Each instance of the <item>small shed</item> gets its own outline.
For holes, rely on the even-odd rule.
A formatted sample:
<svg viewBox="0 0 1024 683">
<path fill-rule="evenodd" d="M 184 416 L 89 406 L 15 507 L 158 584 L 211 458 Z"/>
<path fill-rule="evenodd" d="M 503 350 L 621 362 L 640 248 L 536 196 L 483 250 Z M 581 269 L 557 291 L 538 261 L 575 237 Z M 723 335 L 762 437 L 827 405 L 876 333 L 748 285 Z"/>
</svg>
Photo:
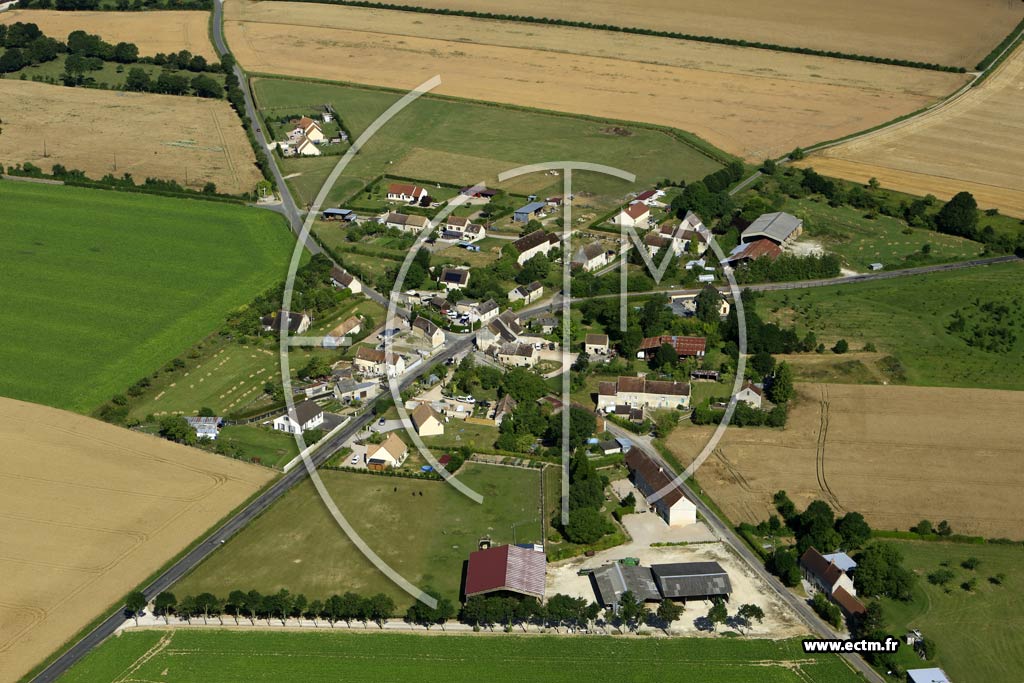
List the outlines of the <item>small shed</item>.
<svg viewBox="0 0 1024 683">
<path fill-rule="evenodd" d="M 513 220 L 517 222 L 527 222 L 535 215 L 545 208 L 546 204 L 544 202 L 534 201 L 527 204 L 514 211 Z"/>
</svg>

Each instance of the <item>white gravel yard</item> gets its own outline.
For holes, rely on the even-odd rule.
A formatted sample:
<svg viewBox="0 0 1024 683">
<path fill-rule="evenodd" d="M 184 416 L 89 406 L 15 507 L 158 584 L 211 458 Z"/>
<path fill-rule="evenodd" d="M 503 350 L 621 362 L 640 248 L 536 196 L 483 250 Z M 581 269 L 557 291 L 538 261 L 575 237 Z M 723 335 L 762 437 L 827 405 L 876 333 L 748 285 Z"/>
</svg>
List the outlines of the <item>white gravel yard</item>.
<svg viewBox="0 0 1024 683">
<path fill-rule="evenodd" d="M 745 563 L 722 541 L 697 542 L 684 546 L 650 547 L 649 543 L 642 544 L 635 541 L 609 550 L 599 552 L 593 557 L 579 557 L 547 565 L 546 596 L 561 593 L 585 598 L 590 602 L 596 598 L 589 576 L 578 576 L 577 571 L 582 568 L 595 568 L 624 557 L 637 557 L 643 565 L 683 562 L 716 561 L 728 572 L 733 591 L 728 604 L 730 615 L 734 614 L 737 607 L 745 603 L 754 603 L 764 609 L 765 617 L 762 623 L 754 623 L 750 633 L 754 637 L 781 639 L 809 633 L 803 623 Z M 688 635 L 714 635 L 697 629 L 697 618 L 706 616 L 711 604 L 705 600 L 687 603 L 683 616 L 670 627 L 671 634 Z M 695 536 L 710 533 L 702 523 L 686 528 Z M 650 517 L 668 529 L 655 515 L 649 513 L 643 517 Z M 721 626 L 718 631 L 727 630 L 728 626 Z M 640 515 L 627 515 L 627 520 Z"/>
</svg>

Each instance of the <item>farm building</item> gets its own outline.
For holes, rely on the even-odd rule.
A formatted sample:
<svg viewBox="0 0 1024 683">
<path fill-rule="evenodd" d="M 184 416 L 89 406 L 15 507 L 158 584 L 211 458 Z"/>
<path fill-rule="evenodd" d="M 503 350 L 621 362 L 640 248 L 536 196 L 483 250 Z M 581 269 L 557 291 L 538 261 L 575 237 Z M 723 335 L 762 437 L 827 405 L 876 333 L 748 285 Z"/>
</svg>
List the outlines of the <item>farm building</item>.
<svg viewBox="0 0 1024 683">
<path fill-rule="evenodd" d="M 788 244 L 797 239 L 802 232 L 803 224 L 802 220 L 790 214 L 783 212 L 776 212 L 761 215 L 741 233 L 741 243 L 749 243 L 761 239 L 768 239 L 780 246 Z"/>
<path fill-rule="evenodd" d="M 325 335 L 323 342 L 324 348 L 336 348 L 345 343 L 346 336 L 358 334 L 361 330 L 362 321 L 357 316 L 351 316 L 344 321 L 340 323 Z"/>
<path fill-rule="evenodd" d="M 216 439 L 219 434 L 221 420 L 217 417 L 202 417 L 186 416 L 186 421 L 195 432 L 198 439 Z"/>
<path fill-rule="evenodd" d="M 752 241 L 740 244 L 731 251 L 727 258 L 722 261 L 723 264 L 734 265 L 749 262 L 762 258 L 777 259 L 782 253 L 781 247 L 777 243 L 770 239 L 764 238 L 760 238 Z"/>
<path fill-rule="evenodd" d="M 535 216 L 541 213 L 546 206 L 544 202 L 534 201 L 523 206 L 515 210 L 513 216 L 513 221 L 526 223 Z"/>
<path fill-rule="evenodd" d="M 644 338 L 636 357 L 643 359 L 650 360 L 664 344 L 668 344 L 674 348 L 679 358 L 693 357 L 700 358 L 705 355 L 706 347 L 706 339 L 702 337 L 667 335 Z"/>
<path fill-rule="evenodd" d="M 334 393 L 335 397 L 341 401 L 345 401 L 364 400 L 371 397 L 379 386 L 378 382 L 356 382 L 352 380 L 346 380 L 335 384 Z"/>
<path fill-rule="evenodd" d="M 489 199 L 493 198 L 498 192 L 497 190 L 485 188 L 476 189 L 479 187 L 477 186 L 470 187 L 465 187 L 459 190 L 459 194 L 476 198 Z"/>
<path fill-rule="evenodd" d="M 945 672 L 940 668 L 922 668 L 920 669 L 908 669 L 906 672 L 908 683 L 951 683 Z"/>
<path fill-rule="evenodd" d="M 636 599 L 642 602 L 660 602 L 662 598 L 649 567 L 629 565 L 618 562 L 614 562 L 595 569 L 591 574 L 591 580 L 598 603 L 605 607 L 617 610 L 622 595 L 626 592 L 631 592 Z"/>
<path fill-rule="evenodd" d="M 428 195 L 427 191 L 423 188 L 416 185 L 410 184 L 393 183 L 388 186 L 387 193 L 387 198 L 389 201 L 418 202 Z"/>
<path fill-rule="evenodd" d="M 546 558 L 542 547 L 536 546 L 503 545 L 479 550 L 471 553 L 468 558 L 465 583 L 465 597 L 469 598 L 477 595 L 500 594 L 512 594 L 536 598 L 543 601 L 545 586 Z"/>
<path fill-rule="evenodd" d="M 369 444 L 364 457 L 367 469 L 378 471 L 401 466 L 405 461 L 408 455 L 408 447 L 395 432 L 389 432 L 387 437 L 379 444 Z"/>
<path fill-rule="evenodd" d="M 627 407 L 632 410 L 661 409 L 688 408 L 690 398 L 690 386 L 684 382 L 657 380 L 649 380 L 643 377 L 627 377 L 619 376 L 615 382 L 599 382 L 597 410 L 607 412 L 614 411 L 618 414 L 617 407 Z"/>
<path fill-rule="evenodd" d="M 319 405 L 309 399 L 293 406 L 292 410 L 277 418 L 273 422 L 273 430 L 294 434 L 298 434 L 308 430 L 316 428 L 324 423 L 324 411 Z"/>
<path fill-rule="evenodd" d="M 441 418 L 429 405 L 421 404 L 411 413 L 411 420 L 416 431 L 421 436 L 435 436 L 444 434 L 444 424 Z"/>
<path fill-rule="evenodd" d="M 357 215 L 351 209 L 335 208 L 330 208 L 323 210 L 322 215 L 324 220 L 352 222 L 357 219 Z"/>
<path fill-rule="evenodd" d="M 732 587 L 728 574 L 716 561 L 658 564 L 652 565 L 651 572 L 662 597 L 675 600 L 710 600 L 719 599 L 728 600 Z"/>
<path fill-rule="evenodd" d="M 629 227 L 646 227 L 650 218 L 650 208 L 645 204 L 641 202 L 636 202 L 625 207 L 617 214 L 616 221 L 620 226 Z"/>
<path fill-rule="evenodd" d="M 852 578 L 835 560 L 829 560 L 813 547 L 809 547 L 801 557 L 799 563 L 804 578 L 816 588 L 824 593 L 849 613 L 857 613 L 865 608 L 856 598 L 856 591 Z M 840 562 L 846 563 L 840 557 Z"/>
<path fill-rule="evenodd" d="M 659 492 L 668 489 L 659 499 L 650 504 L 669 526 L 678 527 L 696 523 L 696 507 L 684 494 L 680 485 L 674 483 L 674 475 L 656 462 L 640 449 L 633 446 L 626 454 L 626 464 L 633 482 L 645 498 L 653 496 Z"/>
<path fill-rule="evenodd" d="M 845 572 L 849 573 L 856 569 L 857 563 L 847 554 L 842 551 L 823 555 L 824 559 L 838 567 Z"/>
<path fill-rule="evenodd" d="M 547 232 L 543 230 L 537 230 L 513 242 L 513 246 L 517 252 L 517 263 L 521 265 L 538 254 L 542 253 L 546 255 L 555 247 L 559 244 L 559 239 L 555 234 Z"/>
</svg>

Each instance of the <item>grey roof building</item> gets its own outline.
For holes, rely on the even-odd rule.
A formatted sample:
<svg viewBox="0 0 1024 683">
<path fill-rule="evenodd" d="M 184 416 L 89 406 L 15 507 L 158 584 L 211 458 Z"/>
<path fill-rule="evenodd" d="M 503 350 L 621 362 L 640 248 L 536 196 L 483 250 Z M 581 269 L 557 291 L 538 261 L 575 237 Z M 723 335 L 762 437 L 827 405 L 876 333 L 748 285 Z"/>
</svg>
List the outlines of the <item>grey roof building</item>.
<svg viewBox="0 0 1024 683">
<path fill-rule="evenodd" d="M 732 590 L 731 582 L 727 573 L 718 562 L 704 562 L 658 564 L 652 565 L 650 570 L 662 596 L 669 599 L 704 600 L 715 598 L 727 599 Z"/>
<path fill-rule="evenodd" d="M 661 600 L 661 595 L 655 583 L 649 567 L 623 565 L 619 561 L 602 566 L 596 570 L 590 575 L 595 588 L 599 602 L 606 606 L 616 608 L 621 597 L 627 591 L 632 592 L 635 597 L 642 602 Z"/>
<path fill-rule="evenodd" d="M 761 215 L 742 232 L 741 243 L 748 243 L 760 239 L 768 239 L 780 245 L 788 243 L 794 240 L 802 233 L 803 221 L 793 215 L 783 212 L 775 212 Z"/>
</svg>

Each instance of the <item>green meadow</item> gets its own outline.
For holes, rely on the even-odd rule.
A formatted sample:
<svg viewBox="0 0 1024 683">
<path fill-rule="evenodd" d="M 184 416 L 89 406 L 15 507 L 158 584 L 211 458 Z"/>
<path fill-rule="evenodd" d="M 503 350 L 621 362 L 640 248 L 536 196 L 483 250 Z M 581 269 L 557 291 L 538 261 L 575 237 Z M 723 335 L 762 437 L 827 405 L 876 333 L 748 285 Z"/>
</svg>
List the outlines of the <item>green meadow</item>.
<svg viewBox="0 0 1024 683">
<path fill-rule="evenodd" d="M 804 656 L 798 640 L 680 639 L 498 635 L 425 635 L 382 633 L 372 627 L 366 632 L 247 632 L 210 630 L 130 631 L 110 639 L 60 679 L 64 683 L 111 683 L 122 680 L 197 683 L 215 680 L 224 683 L 256 683 L 286 681 L 390 681 L 413 680 L 424 683 L 469 683 L 484 680 L 525 680 L 537 683 L 567 683 L 583 680 L 612 680 L 624 683 L 646 683 L 659 680 L 686 683 L 725 681 L 732 683 L 853 683 L 862 679 L 835 655 Z"/>
<path fill-rule="evenodd" d="M 87 413 L 144 376 L 152 374 L 222 324 L 227 313 L 283 279 L 294 238 L 281 218 L 273 213 L 237 205 L 100 190 L 5 181 L 0 183 L 0 206 L 2 210 L 0 288 L 4 299 L 0 322 L 7 334 L 0 360 L 0 395 Z"/>
</svg>

